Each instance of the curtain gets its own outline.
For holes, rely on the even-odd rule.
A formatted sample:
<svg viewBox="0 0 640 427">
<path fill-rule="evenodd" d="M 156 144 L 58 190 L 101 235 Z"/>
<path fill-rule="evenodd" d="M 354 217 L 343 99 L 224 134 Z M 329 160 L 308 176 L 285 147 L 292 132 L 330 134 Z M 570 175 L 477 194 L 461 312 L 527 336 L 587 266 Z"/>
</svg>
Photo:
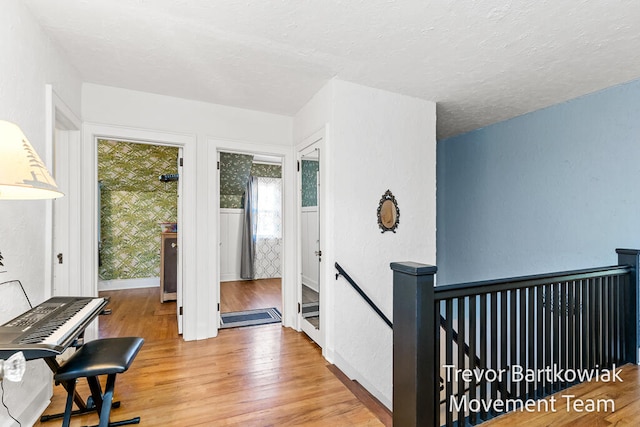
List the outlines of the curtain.
<svg viewBox="0 0 640 427">
<path fill-rule="evenodd" d="M 258 177 L 257 181 L 258 185 L 257 231 L 255 259 L 255 278 L 270 278 L 281 277 L 281 255 L 282 241 L 281 237 L 282 199 L 282 189 L 281 178 L 263 177 Z"/>
<path fill-rule="evenodd" d="M 255 258 L 256 248 L 257 226 L 258 194 L 258 185 L 256 177 L 250 176 L 246 187 L 243 206 L 244 210 L 244 218 L 242 239 L 241 260 L 241 278 L 251 280 L 255 279 Z"/>
</svg>

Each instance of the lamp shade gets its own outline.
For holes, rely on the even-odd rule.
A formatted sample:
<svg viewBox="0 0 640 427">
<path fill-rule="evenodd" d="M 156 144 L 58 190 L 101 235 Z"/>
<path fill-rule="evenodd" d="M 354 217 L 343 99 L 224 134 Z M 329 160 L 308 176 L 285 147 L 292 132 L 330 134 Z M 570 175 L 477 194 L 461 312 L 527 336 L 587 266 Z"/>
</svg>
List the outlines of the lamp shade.
<svg viewBox="0 0 640 427">
<path fill-rule="evenodd" d="M 63 196 L 46 167 L 20 128 L 16 124 L 0 119 L 0 199 L 44 199 L 55 198 Z"/>
</svg>

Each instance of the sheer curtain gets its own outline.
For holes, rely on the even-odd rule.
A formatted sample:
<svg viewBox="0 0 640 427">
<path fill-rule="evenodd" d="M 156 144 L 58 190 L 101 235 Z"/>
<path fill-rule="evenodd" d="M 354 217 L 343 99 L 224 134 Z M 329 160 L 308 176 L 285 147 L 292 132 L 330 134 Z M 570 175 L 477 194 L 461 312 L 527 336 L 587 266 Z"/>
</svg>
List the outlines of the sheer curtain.
<svg viewBox="0 0 640 427">
<path fill-rule="evenodd" d="M 282 215 L 281 211 L 282 197 L 281 178 L 271 178 L 250 176 L 244 198 L 244 218 L 241 260 L 241 278 L 251 280 L 256 279 L 281 277 L 281 221 Z"/>
<path fill-rule="evenodd" d="M 281 229 L 282 217 L 282 189 L 281 178 L 257 177 L 257 224 L 255 254 L 255 278 L 270 278 L 281 277 L 281 259 L 282 237 Z"/>
</svg>

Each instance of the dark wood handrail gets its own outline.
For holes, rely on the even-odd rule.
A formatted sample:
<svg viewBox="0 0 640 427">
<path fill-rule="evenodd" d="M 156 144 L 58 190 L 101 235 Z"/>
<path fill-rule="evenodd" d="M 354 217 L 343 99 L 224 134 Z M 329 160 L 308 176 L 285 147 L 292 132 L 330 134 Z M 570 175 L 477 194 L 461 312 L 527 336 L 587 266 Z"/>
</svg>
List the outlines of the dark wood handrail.
<svg viewBox="0 0 640 427">
<path fill-rule="evenodd" d="M 434 289 L 435 301 L 466 296 L 471 296 L 493 292 L 531 287 L 551 283 L 573 281 L 602 277 L 628 274 L 633 268 L 629 266 L 618 266 L 604 267 L 542 274 L 465 283 L 436 286 Z"/>
<path fill-rule="evenodd" d="M 336 261 L 335 268 L 339 271 L 336 274 L 336 281 L 342 275 L 347 281 L 358 293 L 368 304 L 380 317 L 392 330 L 393 328 L 393 324 L 381 310 L 377 306 L 366 294 L 357 284 L 345 271 Z"/>
</svg>

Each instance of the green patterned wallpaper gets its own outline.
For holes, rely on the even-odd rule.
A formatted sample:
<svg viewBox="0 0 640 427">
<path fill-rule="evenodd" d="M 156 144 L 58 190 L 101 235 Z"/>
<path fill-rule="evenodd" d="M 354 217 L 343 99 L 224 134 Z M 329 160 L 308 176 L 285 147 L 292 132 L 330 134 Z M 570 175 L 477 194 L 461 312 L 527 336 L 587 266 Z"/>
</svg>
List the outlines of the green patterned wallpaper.
<svg viewBox="0 0 640 427">
<path fill-rule="evenodd" d="M 253 163 L 251 170 L 251 175 L 259 177 L 281 178 L 281 166 L 277 165 L 258 163 Z"/>
<path fill-rule="evenodd" d="M 220 208 L 242 208 L 242 197 L 250 174 L 253 156 L 222 152 L 220 155 Z"/>
<path fill-rule="evenodd" d="M 100 255 L 101 265 L 99 269 L 99 276 L 102 280 L 158 277 L 160 265 L 160 230 L 158 222 L 175 222 L 177 218 L 177 182 L 160 182 L 158 178 L 161 174 L 177 173 L 178 149 L 173 147 L 156 146 L 107 140 L 98 140 L 98 178 L 103 184 L 101 192 L 101 236 L 102 246 Z"/>
<path fill-rule="evenodd" d="M 317 175 L 319 168 L 319 164 L 317 160 L 302 160 L 301 173 L 302 171 L 302 207 L 308 207 L 317 206 Z"/>
<path fill-rule="evenodd" d="M 243 208 L 242 199 L 250 175 L 277 178 L 281 177 L 281 169 L 280 165 L 275 165 L 259 164 L 253 163 L 253 156 L 240 154 L 220 152 L 220 208 Z"/>
</svg>

